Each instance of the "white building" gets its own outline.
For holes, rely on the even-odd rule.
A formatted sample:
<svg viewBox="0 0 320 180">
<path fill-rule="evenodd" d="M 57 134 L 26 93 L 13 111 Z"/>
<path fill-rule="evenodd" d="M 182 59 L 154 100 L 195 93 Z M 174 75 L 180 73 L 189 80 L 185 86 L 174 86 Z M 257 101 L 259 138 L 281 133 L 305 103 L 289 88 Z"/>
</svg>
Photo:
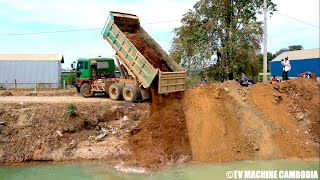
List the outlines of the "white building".
<svg viewBox="0 0 320 180">
<path fill-rule="evenodd" d="M 0 87 L 5 88 L 33 88 L 37 82 L 37 87 L 58 88 L 60 84 L 61 78 L 61 63 L 64 63 L 63 55 L 57 54 L 0 54 Z"/>
</svg>

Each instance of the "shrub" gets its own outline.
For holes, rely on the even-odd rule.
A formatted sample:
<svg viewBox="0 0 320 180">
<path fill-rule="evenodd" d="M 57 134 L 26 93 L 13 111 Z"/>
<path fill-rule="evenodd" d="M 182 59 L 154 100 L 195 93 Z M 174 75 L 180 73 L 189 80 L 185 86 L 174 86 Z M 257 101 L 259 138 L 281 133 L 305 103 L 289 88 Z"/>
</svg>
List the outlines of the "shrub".
<svg viewBox="0 0 320 180">
<path fill-rule="evenodd" d="M 83 124 L 85 127 L 89 125 L 89 123 L 87 115 L 85 115 L 82 117 L 83 123 Z"/>
<path fill-rule="evenodd" d="M 76 115 L 76 111 L 77 109 L 75 105 L 73 104 L 69 104 L 67 107 L 67 112 L 70 117 L 72 117 Z"/>
</svg>

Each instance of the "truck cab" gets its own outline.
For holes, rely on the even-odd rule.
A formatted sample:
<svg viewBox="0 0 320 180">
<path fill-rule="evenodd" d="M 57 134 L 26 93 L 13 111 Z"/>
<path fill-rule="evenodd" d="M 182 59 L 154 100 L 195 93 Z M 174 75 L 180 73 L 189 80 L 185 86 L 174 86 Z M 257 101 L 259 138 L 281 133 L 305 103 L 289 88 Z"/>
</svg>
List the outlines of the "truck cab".
<svg viewBox="0 0 320 180">
<path fill-rule="evenodd" d="M 92 96 L 94 92 L 89 89 L 91 89 L 90 85 L 92 84 L 94 80 L 104 78 L 114 78 L 115 76 L 115 64 L 113 59 L 111 58 L 102 58 L 98 57 L 100 58 L 79 58 L 77 62 L 75 67 L 76 77 L 76 85 L 77 91 L 83 95 L 84 96 Z"/>
</svg>

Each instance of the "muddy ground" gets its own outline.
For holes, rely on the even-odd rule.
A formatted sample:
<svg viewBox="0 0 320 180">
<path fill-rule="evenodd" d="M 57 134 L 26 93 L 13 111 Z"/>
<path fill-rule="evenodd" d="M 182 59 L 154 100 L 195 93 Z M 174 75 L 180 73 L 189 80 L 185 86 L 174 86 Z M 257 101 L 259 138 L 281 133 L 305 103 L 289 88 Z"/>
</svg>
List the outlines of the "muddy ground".
<svg viewBox="0 0 320 180">
<path fill-rule="evenodd" d="M 319 84 L 307 79 L 295 79 L 286 82 L 277 84 L 259 83 L 250 88 L 242 87 L 234 81 L 230 81 L 223 83 L 200 85 L 184 92 L 155 97 L 152 103 L 130 103 L 107 100 L 102 96 L 100 101 L 91 101 L 98 98 L 78 102 L 68 99 L 68 96 L 62 96 L 61 103 L 57 102 L 57 97 L 45 97 L 49 102 L 29 102 L 39 97 L 30 97 L 29 101 L 19 102 L 20 96 L 0 97 L 0 130 L 0 163 L 34 161 L 55 161 L 89 159 L 97 159 L 102 161 L 123 162 L 129 165 L 157 168 L 166 165 L 177 164 L 190 161 L 211 162 L 223 162 L 241 160 L 283 159 L 294 158 L 319 158 L 320 125 Z M 66 111 L 69 103 L 75 104 L 77 108 L 76 117 L 70 117 Z M 107 136 L 99 141 L 94 139 L 103 133 L 105 128 Z M 14 98 L 19 100 L 10 102 L 7 98 Z M 55 103 L 50 103 L 50 99 L 54 99 Z M 80 99 L 83 97 L 71 97 Z"/>
</svg>

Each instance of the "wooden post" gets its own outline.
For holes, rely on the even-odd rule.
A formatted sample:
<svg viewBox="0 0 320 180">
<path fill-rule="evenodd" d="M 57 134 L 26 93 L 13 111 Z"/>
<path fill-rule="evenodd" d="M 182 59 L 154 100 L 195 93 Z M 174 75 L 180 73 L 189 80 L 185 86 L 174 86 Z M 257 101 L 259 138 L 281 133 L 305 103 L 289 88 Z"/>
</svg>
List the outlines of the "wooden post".
<svg viewBox="0 0 320 180">
<path fill-rule="evenodd" d="M 64 92 L 66 90 L 65 85 L 66 87 L 66 80 L 63 80 L 63 86 Z"/>
</svg>

